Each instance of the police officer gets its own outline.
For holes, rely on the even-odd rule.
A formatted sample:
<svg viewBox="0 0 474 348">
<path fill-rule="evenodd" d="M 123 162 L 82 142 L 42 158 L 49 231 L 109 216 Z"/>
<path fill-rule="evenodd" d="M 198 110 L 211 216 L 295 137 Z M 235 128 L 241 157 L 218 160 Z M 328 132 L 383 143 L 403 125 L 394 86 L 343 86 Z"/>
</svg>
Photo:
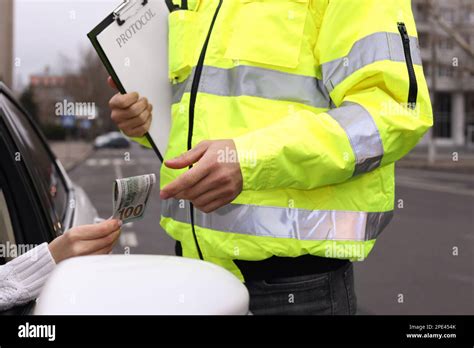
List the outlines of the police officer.
<svg viewBox="0 0 474 348">
<path fill-rule="evenodd" d="M 243 281 L 249 290 L 251 311 L 256 314 L 353 314 L 356 310 L 352 261 L 366 258 L 379 235 L 392 218 L 394 206 L 394 163 L 408 153 L 432 125 L 432 112 L 418 45 L 416 29 L 409 0 L 382 1 L 378 0 L 174 0 L 169 19 L 169 77 L 175 88 L 170 140 L 161 171 L 162 226 L 178 243 L 177 251 L 185 257 L 200 258 L 225 267 Z M 142 144 L 149 145 L 144 137 L 151 123 L 152 109 L 145 96 L 131 93 L 124 95 L 117 94 L 111 100 L 112 118 L 122 131 Z"/>
</svg>

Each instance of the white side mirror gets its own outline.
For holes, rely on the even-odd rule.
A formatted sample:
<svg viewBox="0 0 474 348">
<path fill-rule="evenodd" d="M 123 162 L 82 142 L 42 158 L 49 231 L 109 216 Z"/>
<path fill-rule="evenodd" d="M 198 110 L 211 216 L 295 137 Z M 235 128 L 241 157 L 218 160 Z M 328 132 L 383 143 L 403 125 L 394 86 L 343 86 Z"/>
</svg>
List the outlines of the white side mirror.
<svg viewBox="0 0 474 348">
<path fill-rule="evenodd" d="M 104 255 L 72 258 L 59 264 L 46 283 L 37 302 L 34 314 L 39 315 L 164 315 L 180 315 L 184 314 L 195 315 L 248 315 L 249 303 L 249 295 L 247 289 L 236 277 L 226 270 L 216 265 L 207 262 L 180 257 L 143 255 Z"/>
</svg>

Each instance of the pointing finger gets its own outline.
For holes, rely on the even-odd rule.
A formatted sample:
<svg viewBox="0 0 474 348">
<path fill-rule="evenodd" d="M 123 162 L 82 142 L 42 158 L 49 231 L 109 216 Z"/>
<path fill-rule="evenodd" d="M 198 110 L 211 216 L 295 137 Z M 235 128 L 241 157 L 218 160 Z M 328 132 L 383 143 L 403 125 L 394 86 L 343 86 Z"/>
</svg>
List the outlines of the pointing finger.
<svg viewBox="0 0 474 348">
<path fill-rule="evenodd" d="M 160 199 L 167 199 L 173 197 L 180 192 L 184 190 L 188 189 L 192 187 L 208 174 L 209 170 L 207 166 L 203 165 L 197 165 L 180 176 L 161 190 L 160 195 Z"/>
<path fill-rule="evenodd" d="M 211 143 L 206 141 L 199 144 L 192 149 L 184 153 L 178 157 L 165 161 L 165 165 L 169 168 L 174 169 L 181 169 L 190 166 L 198 161 L 203 155 L 206 151 Z"/>
</svg>

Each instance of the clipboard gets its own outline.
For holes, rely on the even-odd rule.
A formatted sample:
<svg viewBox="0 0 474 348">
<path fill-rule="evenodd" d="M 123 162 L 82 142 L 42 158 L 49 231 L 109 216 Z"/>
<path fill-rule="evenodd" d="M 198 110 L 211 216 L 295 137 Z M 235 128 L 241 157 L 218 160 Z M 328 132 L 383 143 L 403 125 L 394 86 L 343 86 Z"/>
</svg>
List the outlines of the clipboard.
<svg viewBox="0 0 474 348">
<path fill-rule="evenodd" d="M 110 14 L 87 35 L 117 87 L 120 93 L 138 92 L 141 97 L 146 97 L 153 106 L 153 116 L 151 125 L 146 137 L 162 163 L 168 142 L 171 120 L 172 86 L 168 76 L 168 13 L 173 10 L 171 1 L 126 0 Z"/>
</svg>

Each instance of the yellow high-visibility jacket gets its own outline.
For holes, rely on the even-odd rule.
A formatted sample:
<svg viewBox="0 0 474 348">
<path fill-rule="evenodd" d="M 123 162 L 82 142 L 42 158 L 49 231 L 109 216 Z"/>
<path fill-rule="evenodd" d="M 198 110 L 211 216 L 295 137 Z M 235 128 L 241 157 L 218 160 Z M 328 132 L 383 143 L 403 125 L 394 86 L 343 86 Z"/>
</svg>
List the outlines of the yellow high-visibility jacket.
<svg viewBox="0 0 474 348">
<path fill-rule="evenodd" d="M 334 258 L 361 260 L 369 254 L 377 237 L 392 218 L 394 207 L 394 163 L 408 153 L 432 125 L 432 112 L 428 90 L 423 71 L 415 24 L 409 0 L 173 0 L 179 8 L 169 15 L 169 63 L 174 92 L 171 136 L 165 159 L 176 157 L 204 140 L 234 139 L 243 176 L 243 192 L 231 203 L 210 214 L 201 213 L 187 202 L 170 199 L 162 202 L 161 224 L 168 233 L 182 244 L 184 256 L 203 259 L 223 266 L 242 279 L 242 275 L 232 260 L 263 260 L 273 255 L 291 257 L 308 254 Z M 161 188 L 187 170 L 174 170 L 161 166 Z M 227 154 L 230 161 L 235 154 Z"/>
</svg>

